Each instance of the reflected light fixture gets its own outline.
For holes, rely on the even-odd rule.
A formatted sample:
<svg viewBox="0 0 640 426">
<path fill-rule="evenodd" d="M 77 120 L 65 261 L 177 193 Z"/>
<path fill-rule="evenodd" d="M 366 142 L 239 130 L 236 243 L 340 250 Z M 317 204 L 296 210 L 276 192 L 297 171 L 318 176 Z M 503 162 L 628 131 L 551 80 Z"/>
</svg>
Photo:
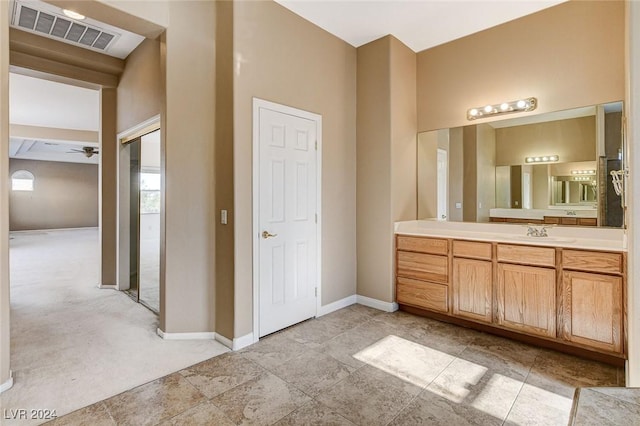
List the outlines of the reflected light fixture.
<svg viewBox="0 0 640 426">
<path fill-rule="evenodd" d="M 63 13 L 68 17 L 72 19 L 81 20 L 85 19 L 86 17 L 83 15 L 77 12 L 67 9 L 63 9 Z"/>
<path fill-rule="evenodd" d="M 590 181 L 594 178 L 587 176 L 574 176 L 573 178 L 572 176 L 572 180 L 577 181 Z"/>
<path fill-rule="evenodd" d="M 572 170 L 571 173 L 573 175 L 595 175 L 596 171 L 597 170 Z"/>
<path fill-rule="evenodd" d="M 537 100 L 534 96 L 530 98 L 522 99 L 514 101 L 472 108 L 467 111 L 467 120 L 473 120 L 508 113 L 531 111 L 537 108 Z"/>
<path fill-rule="evenodd" d="M 559 160 L 559 156 L 557 155 L 544 155 L 540 156 L 536 156 L 526 157 L 525 159 L 525 163 L 543 163 L 558 162 Z"/>
</svg>

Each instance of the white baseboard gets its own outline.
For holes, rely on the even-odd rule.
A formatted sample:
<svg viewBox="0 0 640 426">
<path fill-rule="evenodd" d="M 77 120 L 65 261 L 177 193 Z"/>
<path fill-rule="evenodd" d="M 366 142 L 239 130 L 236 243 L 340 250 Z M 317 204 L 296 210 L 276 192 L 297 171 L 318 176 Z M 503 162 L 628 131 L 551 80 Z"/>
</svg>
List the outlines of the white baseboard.
<svg viewBox="0 0 640 426">
<path fill-rule="evenodd" d="M 237 338 L 233 338 L 233 345 L 232 350 L 235 351 L 242 349 L 255 343 L 253 333 L 249 333 L 245 335 Z"/>
<path fill-rule="evenodd" d="M 242 349 L 254 343 L 253 333 L 250 333 L 244 336 L 238 338 L 230 339 L 216 332 L 215 340 L 232 350 L 235 351 Z"/>
<path fill-rule="evenodd" d="M 346 307 L 357 303 L 357 295 L 352 295 L 347 297 L 331 303 L 320 307 L 316 315 L 318 317 L 325 315 Z"/>
<path fill-rule="evenodd" d="M 222 344 L 228 348 L 233 350 L 233 341 L 230 339 L 226 337 L 219 334 L 220 333 L 215 333 L 215 340 Z"/>
<path fill-rule="evenodd" d="M 169 333 L 165 332 L 158 328 L 157 333 L 160 337 L 166 340 L 216 340 L 216 333 L 212 332 L 198 332 L 176 333 Z"/>
<path fill-rule="evenodd" d="M 13 378 L 13 374 L 12 371 L 9 371 L 9 379 L 0 385 L 0 393 L 2 393 L 8 390 L 12 387 L 14 382 Z"/>
<path fill-rule="evenodd" d="M 396 312 L 399 308 L 397 302 L 386 302 L 376 299 L 360 295 L 357 295 L 356 298 L 357 303 L 366 306 L 386 312 Z"/>
<path fill-rule="evenodd" d="M 115 285 L 106 285 L 98 284 L 98 288 L 101 289 L 112 289 L 117 290 L 117 286 Z"/>
</svg>

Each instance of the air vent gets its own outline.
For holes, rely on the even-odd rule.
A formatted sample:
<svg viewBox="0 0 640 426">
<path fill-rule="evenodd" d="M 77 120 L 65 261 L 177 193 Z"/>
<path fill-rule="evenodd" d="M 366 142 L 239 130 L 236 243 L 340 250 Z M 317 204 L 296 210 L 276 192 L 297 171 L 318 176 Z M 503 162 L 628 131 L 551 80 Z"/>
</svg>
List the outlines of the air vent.
<svg viewBox="0 0 640 426">
<path fill-rule="evenodd" d="M 86 47 L 102 51 L 106 51 L 110 44 L 120 35 L 107 32 L 95 26 L 72 20 L 65 16 L 57 14 L 51 11 L 38 10 L 35 6 L 40 6 L 35 3 L 28 3 L 28 6 L 16 0 L 16 5 L 12 21 L 12 25 L 18 28 L 41 35 L 45 35 L 52 38 L 82 47 Z"/>
</svg>

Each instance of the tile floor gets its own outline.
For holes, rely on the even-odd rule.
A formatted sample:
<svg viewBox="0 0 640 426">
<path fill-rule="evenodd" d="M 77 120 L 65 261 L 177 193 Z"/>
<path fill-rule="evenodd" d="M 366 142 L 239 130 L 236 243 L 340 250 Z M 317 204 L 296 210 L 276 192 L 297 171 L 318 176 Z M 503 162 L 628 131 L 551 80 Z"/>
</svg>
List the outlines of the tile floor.
<svg viewBox="0 0 640 426">
<path fill-rule="evenodd" d="M 256 344 L 238 352 L 221 355 L 54 420 L 53 425 L 232 425 L 236 424 L 283 425 L 417 425 L 435 424 L 456 425 L 470 424 L 485 425 L 567 425 L 575 387 L 622 386 L 624 374 L 621 369 L 530 346 L 505 339 L 401 312 L 384 313 L 359 305 L 353 305 L 320 318 L 307 321 L 262 339 Z"/>
</svg>

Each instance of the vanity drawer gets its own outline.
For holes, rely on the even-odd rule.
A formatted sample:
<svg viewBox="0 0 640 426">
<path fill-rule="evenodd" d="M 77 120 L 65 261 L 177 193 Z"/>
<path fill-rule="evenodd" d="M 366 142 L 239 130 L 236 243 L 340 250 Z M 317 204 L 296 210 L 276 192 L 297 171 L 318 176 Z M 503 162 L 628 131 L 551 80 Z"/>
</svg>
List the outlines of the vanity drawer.
<svg viewBox="0 0 640 426">
<path fill-rule="evenodd" d="M 555 267 L 555 249 L 548 247 L 539 247 L 505 244 L 498 244 L 497 249 L 497 260 L 500 262 L 504 262 L 542 266 Z"/>
<path fill-rule="evenodd" d="M 577 225 L 578 223 L 578 218 L 574 217 L 561 217 L 560 222 L 561 225 Z"/>
<path fill-rule="evenodd" d="M 448 254 L 448 239 L 430 238 L 421 237 L 401 236 L 397 236 L 397 249 L 401 250 L 433 254 L 446 255 Z"/>
<path fill-rule="evenodd" d="M 585 271 L 596 272 L 619 274 L 623 272 L 623 257 L 621 253 L 600 252 L 577 250 L 570 250 L 564 249 L 562 252 L 562 263 L 564 269 L 569 269 Z"/>
<path fill-rule="evenodd" d="M 597 219 L 595 218 L 578 218 L 578 225 L 583 226 L 597 226 Z"/>
<path fill-rule="evenodd" d="M 453 240 L 453 255 L 457 257 L 461 257 L 477 259 L 491 260 L 492 256 L 492 244 L 485 242 L 464 241 L 458 240 Z"/>
<path fill-rule="evenodd" d="M 448 281 L 448 257 L 428 254 L 401 251 L 397 251 L 397 276 L 447 283 Z"/>
<path fill-rule="evenodd" d="M 396 299 L 399 304 L 406 304 L 431 310 L 448 313 L 448 300 L 448 286 L 446 285 L 420 281 L 406 278 L 398 277 L 396 285 Z"/>
</svg>

